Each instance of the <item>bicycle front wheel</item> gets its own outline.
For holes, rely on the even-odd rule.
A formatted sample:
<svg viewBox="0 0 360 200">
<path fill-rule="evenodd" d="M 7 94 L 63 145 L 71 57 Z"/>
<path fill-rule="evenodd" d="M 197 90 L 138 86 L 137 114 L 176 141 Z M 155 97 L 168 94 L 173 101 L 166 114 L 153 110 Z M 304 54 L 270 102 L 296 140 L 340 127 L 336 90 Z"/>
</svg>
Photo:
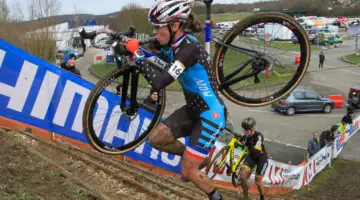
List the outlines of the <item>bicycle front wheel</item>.
<svg viewBox="0 0 360 200">
<path fill-rule="evenodd" d="M 231 101 L 237 104 L 250 107 L 263 106 L 276 102 L 291 92 L 300 83 L 306 72 L 309 64 L 310 56 L 310 47 L 307 35 L 301 25 L 288 15 L 279 13 L 264 13 L 249 17 L 239 22 L 230 29 L 220 42 L 216 44 L 216 51 L 213 59 L 215 75 L 221 92 L 227 98 Z"/>
<path fill-rule="evenodd" d="M 211 161 L 209 167 L 206 171 L 206 174 L 209 175 L 210 171 L 213 173 L 210 179 L 213 179 L 217 174 L 220 170 L 221 169 L 225 166 L 226 161 L 228 152 L 230 148 L 229 146 L 224 146 L 224 147 L 219 150 L 219 151 Z"/>
<path fill-rule="evenodd" d="M 150 89 L 147 82 L 141 74 L 128 65 L 120 69 L 116 69 L 108 73 L 104 78 L 100 80 L 92 90 L 85 104 L 83 115 L 83 127 L 89 143 L 96 149 L 101 152 L 109 154 L 121 154 L 130 151 L 137 147 L 145 141 L 154 127 L 159 121 L 164 110 L 165 104 L 165 89 L 158 91 L 158 99 L 154 101 L 152 105 L 148 104 L 146 99 L 149 98 Z"/>
<path fill-rule="evenodd" d="M 237 164 L 235 167 L 235 171 L 232 172 L 232 182 L 233 186 L 237 187 L 238 186 L 240 185 L 239 179 L 240 177 L 239 175 L 241 166 L 244 162 L 245 158 L 247 154 L 242 154 L 244 155 L 240 158 L 238 158 L 242 160 L 238 163 Z"/>
</svg>

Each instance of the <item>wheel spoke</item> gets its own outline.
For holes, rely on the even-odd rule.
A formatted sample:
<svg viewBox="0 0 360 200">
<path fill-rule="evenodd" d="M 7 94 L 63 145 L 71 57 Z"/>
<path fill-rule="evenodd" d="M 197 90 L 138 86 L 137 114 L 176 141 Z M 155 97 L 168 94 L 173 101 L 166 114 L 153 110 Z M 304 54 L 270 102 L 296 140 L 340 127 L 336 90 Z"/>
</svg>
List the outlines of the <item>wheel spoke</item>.
<svg viewBox="0 0 360 200">
<path fill-rule="evenodd" d="M 220 90 L 235 103 L 252 106 L 263 106 L 276 101 L 290 92 L 294 87 L 304 76 L 309 63 L 308 41 L 306 40 L 306 36 L 299 36 L 304 32 L 299 30 L 301 26 L 288 16 L 278 13 L 269 15 L 263 14 L 252 16 L 252 20 L 248 19 L 240 22 L 234 27 L 233 35 L 228 35 L 221 45 L 225 46 L 225 48 L 218 48 L 217 56 L 225 56 L 221 59 L 215 59 L 217 62 L 221 60 L 222 68 L 218 73 L 220 78 Z M 295 55 L 300 55 L 302 59 L 306 61 L 299 64 L 294 64 Z M 264 32 L 263 40 L 261 40 L 262 36 L 255 37 L 260 31 L 259 26 L 260 23 L 264 25 L 263 34 Z M 248 35 L 243 32 L 250 27 L 256 29 L 253 34 Z M 290 42 L 292 35 L 298 37 L 298 44 L 294 45 Z M 215 63 L 217 66 L 221 63 Z M 219 69 L 216 65 L 215 69 Z M 255 51 L 257 55 L 254 55 Z"/>
<path fill-rule="evenodd" d="M 86 135 L 93 141 L 92 145 L 99 150 L 111 153 L 124 153 L 129 151 L 138 145 L 145 141 L 146 137 L 154 126 L 156 121 L 161 117 L 162 111 L 164 106 L 165 98 L 164 90 L 160 90 L 156 108 L 154 111 L 148 110 L 147 111 L 145 106 L 135 110 L 134 115 L 129 115 L 125 112 L 121 112 L 119 105 L 115 105 L 117 110 L 112 111 L 111 115 L 108 115 L 108 107 L 98 107 L 104 104 L 104 98 L 100 97 L 105 95 L 105 92 L 109 102 L 113 98 L 118 98 L 112 92 L 118 84 L 118 80 L 123 79 L 123 74 L 130 74 L 129 71 L 123 72 L 131 68 L 126 68 L 110 72 L 103 80 L 99 81 L 90 94 L 87 102 L 84 111 L 84 124 L 87 128 L 84 130 L 87 130 Z M 135 85 L 145 78 L 139 73 L 139 77 L 133 77 L 131 85 L 124 89 L 132 91 L 133 102 L 141 104 L 148 96 L 150 88 L 145 88 Z M 150 119 L 150 122 L 140 121 L 137 120 L 144 120 L 144 117 L 137 116 L 140 112 L 140 116 L 148 112 L 153 113 L 152 117 L 146 119 Z M 129 109 L 130 103 L 126 96 L 126 102 L 123 110 Z M 106 129 L 106 133 L 98 133 L 102 128 Z M 149 126 L 143 126 L 142 123 L 149 123 Z M 113 107 L 114 101 L 108 103 Z M 96 115 L 97 110 L 102 111 Z M 108 136 L 115 137 L 115 139 L 110 138 Z M 122 95 L 127 94 L 123 91 Z M 106 124 L 106 128 L 102 127 Z M 109 92 L 114 95 L 109 95 Z M 89 120 L 95 118 L 95 120 Z M 140 124 L 143 127 L 139 127 Z"/>
</svg>

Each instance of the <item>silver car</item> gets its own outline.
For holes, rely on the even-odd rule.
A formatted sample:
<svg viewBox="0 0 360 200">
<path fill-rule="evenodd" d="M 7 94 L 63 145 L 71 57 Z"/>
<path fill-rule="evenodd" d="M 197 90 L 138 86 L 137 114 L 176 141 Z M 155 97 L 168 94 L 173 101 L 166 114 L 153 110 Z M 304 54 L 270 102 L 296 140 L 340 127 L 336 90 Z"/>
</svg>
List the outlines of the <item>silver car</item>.
<svg viewBox="0 0 360 200">
<path fill-rule="evenodd" d="M 290 93 L 291 94 L 287 96 L 280 100 L 279 102 L 272 104 L 272 108 L 280 112 L 285 113 L 290 116 L 293 115 L 298 112 L 320 111 L 326 113 L 330 113 L 334 107 L 334 103 L 331 99 L 327 98 L 325 98 L 311 91 L 310 91 L 303 89 L 295 89 L 294 91 Z"/>
</svg>

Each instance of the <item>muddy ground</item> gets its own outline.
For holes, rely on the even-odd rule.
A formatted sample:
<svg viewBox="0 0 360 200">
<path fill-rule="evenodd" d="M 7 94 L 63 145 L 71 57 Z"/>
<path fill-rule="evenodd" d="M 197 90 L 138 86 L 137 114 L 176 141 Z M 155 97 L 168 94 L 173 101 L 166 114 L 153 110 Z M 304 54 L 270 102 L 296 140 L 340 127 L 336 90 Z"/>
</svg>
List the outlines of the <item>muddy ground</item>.
<svg viewBox="0 0 360 200">
<path fill-rule="evenodd" d="M 207 197 L 198 190 L 190 183 L 185 184 L 174 178 L 155 175 L 148 170 L 132 166 L 128 163 L 115 160 L 103 159 L 105 155 L 87 153 L 62 144 L 53 144 L 40 141 L 23 133 L 8 131 L 0 129 L 0 200 L 88 200 L 103 199 L 107 200 L 118 199 L 166 199 L 170 200 L 181 199 L 207 199 Z M 267 199 L 276 200 L 293 199 L 297 200 L 304 199 L 324 200 L 329 199 L 349 200 L 360 199 L 360 163 L 355 161 L 335 160 L 332 168 L 326 170 L 318 176 L 312 184 L 300 191 L 285 195 L 268 196 Z M 230 191 L 220 190 L 225 199 L 242 199 L 241 194 Z M 251 199 L 259 199 L 256 195 Z"/>
</svg>

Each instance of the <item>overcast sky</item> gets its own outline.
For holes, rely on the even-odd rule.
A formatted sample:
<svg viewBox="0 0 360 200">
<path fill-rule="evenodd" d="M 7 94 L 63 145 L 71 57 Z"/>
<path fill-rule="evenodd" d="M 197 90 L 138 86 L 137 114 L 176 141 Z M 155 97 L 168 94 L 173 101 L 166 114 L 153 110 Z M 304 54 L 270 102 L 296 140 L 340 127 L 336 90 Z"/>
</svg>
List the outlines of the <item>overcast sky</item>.
<svg viewBox="0 0 360 200">
<path fill-rule="evenodd" d="M 118 11 L 125 5 L 131 3 L 136 3 L 141 5 L 145 7 L 150 7 L 154 2 L 154 0 L 59 0 L 61 3 L 60 14 L 69 14 L 74 13 L 74 4 L 80 10 L 84 13 L 100 15 L 98 14 L 106 14 Z M 260 0 L 214 0 L 214 3 L 249 3 L 258 1 L 262 1 Z M 24 6 L 21 7 L 26 8 L 26 2 L 28 2 L 31 0 L 7 0 L 8 5 L 12 8 L 13 2 L 18 1 Z M 269 0 L 261 0 L 263 1 L 267 1 Z"/>
</svg>

